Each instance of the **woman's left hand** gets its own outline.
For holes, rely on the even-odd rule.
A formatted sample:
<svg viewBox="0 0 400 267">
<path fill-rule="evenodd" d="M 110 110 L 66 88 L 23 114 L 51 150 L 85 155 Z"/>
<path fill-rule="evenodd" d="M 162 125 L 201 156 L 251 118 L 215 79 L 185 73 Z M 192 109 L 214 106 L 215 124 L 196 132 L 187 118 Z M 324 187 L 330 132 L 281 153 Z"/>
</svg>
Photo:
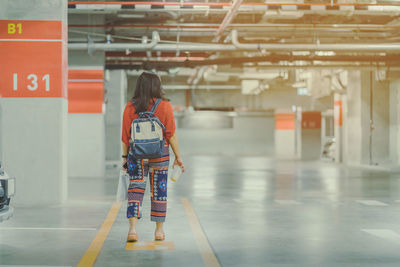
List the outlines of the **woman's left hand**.
<svg viewBox="0 0 400 267">
<path fill-rule="evenodd" d="M 122 166 L 122 170 L 125 170 L 123 171 L 128 172 L 127 165 L 127 158 L 123 158 Z"/>
</svg>

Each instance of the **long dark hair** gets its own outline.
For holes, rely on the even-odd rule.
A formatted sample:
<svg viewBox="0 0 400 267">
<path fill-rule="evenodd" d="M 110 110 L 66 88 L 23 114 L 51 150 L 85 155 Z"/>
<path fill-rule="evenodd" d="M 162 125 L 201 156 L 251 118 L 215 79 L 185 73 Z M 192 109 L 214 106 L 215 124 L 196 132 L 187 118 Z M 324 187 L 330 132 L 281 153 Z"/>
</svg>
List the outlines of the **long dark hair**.
<svg viewBox="0 0 400 267">
<path fill-rule="evenodd" d="M 169 101 L 165 96 L 165 92 L 163 90 L 161 85 L 161 81 L 159 77 L 156 73 L 149 71 L 144 71 L 139 77 L 136 83 L 136 86 L 133 98 L 135 101 L 136 113 L 145 112 L 148 108 L 151 98 L 160 98 L 164 100 Z"/>
</svg>

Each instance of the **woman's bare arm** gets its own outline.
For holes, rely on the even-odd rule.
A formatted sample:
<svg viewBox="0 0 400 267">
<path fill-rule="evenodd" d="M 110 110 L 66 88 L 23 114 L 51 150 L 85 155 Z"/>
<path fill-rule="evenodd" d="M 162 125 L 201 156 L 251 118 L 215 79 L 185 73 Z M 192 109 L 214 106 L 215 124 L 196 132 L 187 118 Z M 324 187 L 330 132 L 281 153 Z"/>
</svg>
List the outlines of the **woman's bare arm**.
<svg viewBox="0 0 400 267">
<path fill-rule="evenodd" d="M 181 158 L 178 141 L 178 138 L 176 132 L 175 132 L 173 136 L 169 139 L 169 144 L 170 144 L 173 151 L 175 155 L 175 160 L 173 164 L 173 166 L 177 165 L 181 167 L 183 173 L 185 170 L 185 168 L 183 162 Z"/>
</svg>

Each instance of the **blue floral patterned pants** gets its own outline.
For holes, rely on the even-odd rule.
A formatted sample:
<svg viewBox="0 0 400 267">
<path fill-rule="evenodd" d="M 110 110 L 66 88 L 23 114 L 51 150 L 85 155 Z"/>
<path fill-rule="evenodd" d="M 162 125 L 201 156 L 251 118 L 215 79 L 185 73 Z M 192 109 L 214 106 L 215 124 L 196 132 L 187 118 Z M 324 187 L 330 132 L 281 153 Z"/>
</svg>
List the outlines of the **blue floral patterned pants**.
<svg viewBox="0 0 400 267">
<path fill-rule="evenodd" d="M 145 160 L 147 159 L 135 160 L 135 166 L 129 171 L 130 177 L 130 183 L 128 191 L 128 201 L 127 216 L 128 218 L 133 217 L 142 218 L 142 204 L 148 178 L 150 179 L 151 197 L 151 220 L 157 222 L 163 222 L 165 221 L 167 205 L 167 185 L 169 161 L 169 147 L 165 146 L 161 158 Z"/>
</svg>

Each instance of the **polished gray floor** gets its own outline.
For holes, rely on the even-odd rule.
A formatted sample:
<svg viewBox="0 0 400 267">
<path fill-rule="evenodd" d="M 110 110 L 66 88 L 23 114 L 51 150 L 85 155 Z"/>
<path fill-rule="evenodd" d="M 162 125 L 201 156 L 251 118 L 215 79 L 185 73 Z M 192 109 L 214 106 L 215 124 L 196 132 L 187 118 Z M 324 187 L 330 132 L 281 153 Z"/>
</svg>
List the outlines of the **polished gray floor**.
<svg viewBox="0 0 400 267">
<path fill-rule="evenodd" d="M 328 163 L 291 161 L 280 161 L 259 157 L 227 157 L 194 156 L 185 158 L 188 170 L 177 183 L 169 182 L 169 206 L 166 226 L 167 240 L 173 242 L 175 251 L 125 251 L 125 241 L 128 225 L 125 215 L 126 204 L 122 207 L 94 266 L 204 266 L 181 199 L 186 197 L 193 206 L 207 239 L 221 266 L 400 266 L 400 174 L 357 168 L 349 168 Z M 69 200 L 66 204 L 47 207 L 16 208 L 13 219 L 0 224 L 0 265 L 24 265 L 73 266 L 78 263 L 101 226 L 113 203 L 117 182 L 117 169 L 109 169 L 107 177 L 96 179 L 70 179 Z M 154 224 L 149 221 L 149 197 L 145 195 L 144 216 L 138 227 L 140 239 L 144 241 L 153 239 Z"/>
</svg>

